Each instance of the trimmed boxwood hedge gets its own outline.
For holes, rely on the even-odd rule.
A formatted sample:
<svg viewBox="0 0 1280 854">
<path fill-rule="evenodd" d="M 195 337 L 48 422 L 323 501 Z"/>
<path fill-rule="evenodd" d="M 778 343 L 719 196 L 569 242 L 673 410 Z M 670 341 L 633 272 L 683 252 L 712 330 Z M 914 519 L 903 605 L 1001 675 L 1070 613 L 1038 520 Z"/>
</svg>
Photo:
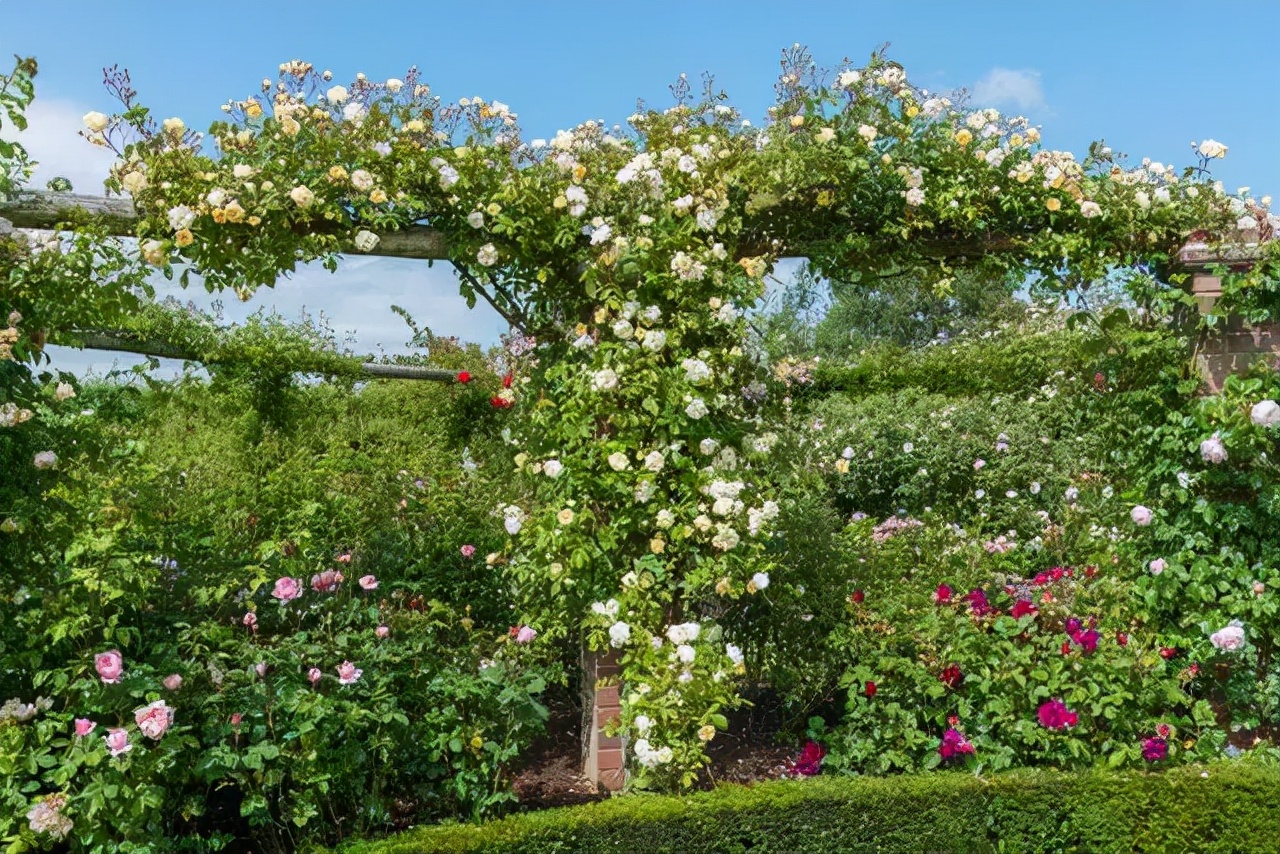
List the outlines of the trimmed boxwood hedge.
<svg viewBox="0 0 1280 854">
<path fill-rule="evenodd" d="M 452 825 L 418 829 L 387 840 L 349 844 L 343 854 L 400 854 L 470 852 L 536 854 L 543 852 L 671 852 L 677 854 L 708 852 L 913 852 L 1134 852 L 1174 854 L 1280 853 L 1280 767 L 1273 762 L 1241 761 L 1203 766 L 1187 766 L 1159 773 L 1019 771 L 983 777 L 957 772 L 884 778 L 822 778 L 765 782 L 752 787 L 730 786 L 682 797 L 632 795 L 597 804 L 518 815 L 479 826 Z"/>
</svg>

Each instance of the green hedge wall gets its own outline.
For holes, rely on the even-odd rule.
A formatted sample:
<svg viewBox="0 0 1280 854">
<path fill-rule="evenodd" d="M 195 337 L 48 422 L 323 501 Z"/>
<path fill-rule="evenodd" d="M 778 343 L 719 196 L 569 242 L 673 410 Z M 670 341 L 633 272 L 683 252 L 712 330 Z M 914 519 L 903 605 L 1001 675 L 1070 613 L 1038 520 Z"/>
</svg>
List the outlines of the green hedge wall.
<svg viewBox="0 0 1280 854">
<path fill-rule="evenodd" d="M 524 814 L 479 826 L 454 825 L 426 828 L 381 841 L 354 843 L 343 848 L 344 854 L 399 854 L 469 852 L 537 854 L 544 852 L 667 852 L 686 854 L 705 852 L 874 852 L 1039 852 L 1208 854 L 1280 852 L 1280 767 L 1272 762 L 1234 762 L 1200 767 L 1186 766 L 1161 773 L 1018 771 L 982 778 L 960 772 L 889 778 L 822 778 L 768 782 L 752 787 L 731 786 L 683 797 L 632 795 L 593 805 Z"/>
</svg>

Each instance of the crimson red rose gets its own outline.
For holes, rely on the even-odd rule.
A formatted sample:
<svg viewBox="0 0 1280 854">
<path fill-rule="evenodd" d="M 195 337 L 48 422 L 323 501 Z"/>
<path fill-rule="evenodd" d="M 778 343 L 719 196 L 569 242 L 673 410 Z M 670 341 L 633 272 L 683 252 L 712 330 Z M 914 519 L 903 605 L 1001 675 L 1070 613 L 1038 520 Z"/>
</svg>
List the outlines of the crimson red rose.
<svg viewBox="0 0 1280 854">
<path fill-rule="evenodd" d="M 456 381 L 463 384 L 468 383 L 471 379 L 471 374 L 466 371 L 460 371 L 456 376 Z"/>
<path fill-rule="evenodd" d="M 877 691 L 877 687 L 875 681 L 868 681 L 865 685 L 864 693 L 869 698 L 873 698 Z"/>
</svg>

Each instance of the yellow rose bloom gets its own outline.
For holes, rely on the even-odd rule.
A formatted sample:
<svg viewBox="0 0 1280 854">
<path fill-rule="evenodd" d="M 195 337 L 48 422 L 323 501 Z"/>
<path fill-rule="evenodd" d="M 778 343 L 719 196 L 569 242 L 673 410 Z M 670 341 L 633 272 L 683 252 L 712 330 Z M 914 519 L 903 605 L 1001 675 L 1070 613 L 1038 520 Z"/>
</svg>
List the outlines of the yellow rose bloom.
<svg viewBox="0 0 1280 854">
<path fill-rule="evenodd" d="M 348 177 L 348 173 L 346 169 L 340 165 L 334 165 L 328 171 L 328 176 L 331 181 L 337 182 L 346 180 Z"/>
<path fill-rule="evenodd" d="M 190 230 L 185 228 L 178 231 L 175 235 L 175 243 L 180 247 L 185 247 L 191 245 L 194 241 L 194 235 Z"/>
<path fill-rule="evenodd" d="M 664 539 L 659 537 L 651 539 L 650 544 L 650 552 L 656 555 L 664 553 L 666 544 Z"/>
<path fill-rule="evenodd" d="M 964 147 L 971 143 L 973 139 L 973 135 L 968 129 L 962 128 L 956 132 L 954 137 L 956 142 L 961 146 Z"/>
<path fill-rule="evenodd" d="M 248 118 L 257 118 L 263 115 L 262 107 L 257 100 L 251 100 L 245 104 L 245 113 Z"/>
<path fill-rule="evenodd" d="M 381 204 L 386 202 L 388 198 L 385 192 L 380 188 L 376 188 L 369 194 L 369 200 L 375 204 Z"/>
<path fill-rule="evenodd" d="M 849 461 L 843 458 L 836 461 L 835 466 L 836 471 L 841 474 L 847 474 L 850 469 Z"/>
<path fill-rule="evenodd" d="M 1051 211 L 1058 211 L 1061 207 L 1061 201 L 1055 197 L 1049 197 L 1045 202 L 1047 209 Z"/>
</svg>

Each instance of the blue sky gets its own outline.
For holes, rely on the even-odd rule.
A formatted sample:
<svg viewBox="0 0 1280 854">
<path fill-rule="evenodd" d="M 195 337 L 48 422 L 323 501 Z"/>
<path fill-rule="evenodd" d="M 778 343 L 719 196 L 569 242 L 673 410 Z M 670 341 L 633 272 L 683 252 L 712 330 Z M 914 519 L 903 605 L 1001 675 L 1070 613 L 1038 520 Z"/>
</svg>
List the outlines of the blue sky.
<svg viewBox="0 0 1280 854">
<path fill-rule="evenodd" d="M 796 41 L 807 45 L 820 65 L 835 67 L 847 56 L 860 65 L 882 43 L 917 84 L 940 92 L 968 88 L 977 104 L 1026 115 L 1043 128 L 1045 144 L 1083 154 L 1090 140 L 1103 136 L 1115 150 L 1182 166 L 1191 162 L 1190 141 L 1213 137 L 1231 148 L 1213 170 L 1230 190 L 1248 184 L 1255 195 L 1280 195 L 1280 108 L 1274 57 L 1280 56 L 1280 1 L 1078 0 L 863 2 L 513 2 L 343 2 L 280 3 L 225 0 L 216 4 L 126 0 L 0 0 L 0 56 L 34 55 L 42 64 L 29 144 L 49 172 L 69 173 L 81 192 L 92 191 L 104 161 L 73 135 L 83 111 L 113 107 L 100 85 L 102 67 L 117 63 L 130 69 L 142 103 L 201 128 L 219 118 L 218 104 L 250 94 L 283 62 L 297 57 L 333 71 L 340 82 L 361 71 L 374 78 L 400 76 L 412 64 L 444 99 L 478 95 L 512 105 L 528 137 L 548 136 L 588 118 L 623 121 L 640 97 L 659 107 L 668 102 L 667 85 L 682 71 L 694 78 L 708 70 L 748 116 L 761 116 L 770 103 L 780 50 Z M 464 313 L 446 273 L 375 262 L 335 277 L 308 273 L 271 296 L 283 312 L 297 312 L 298 300 L 333 313 L 339 325 L 358 329 L 361 348 L 398 342 L 398 322 L 384 310 L 375 322 L 370 305 L 421 297 L 422 319 L 451 334 L 492 341 L 498 327 L 494 317 Z"/>
</svg>

